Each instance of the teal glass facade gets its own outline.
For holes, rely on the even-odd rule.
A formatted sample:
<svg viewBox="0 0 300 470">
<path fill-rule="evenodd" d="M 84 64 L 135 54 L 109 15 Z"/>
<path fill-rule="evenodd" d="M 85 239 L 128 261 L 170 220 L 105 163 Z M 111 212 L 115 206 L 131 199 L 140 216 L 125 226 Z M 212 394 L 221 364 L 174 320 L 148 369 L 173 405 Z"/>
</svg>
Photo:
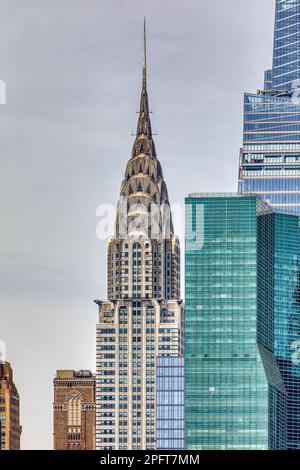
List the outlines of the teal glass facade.
<svg viewBox="0 0 300 470">
<path fill-rule="evenodd" d="M 185 449 L 190 450 L 300 450 L 300 216 L 277 213 L 259 197 L 230 195 L 191 195 L 186 201 L 186 346 L 185 369 Z"/>
<path fill-rule="evenodd" d="M 263 317 L 260 325 L 257 320 L 265 312 L 272 313 L 272 298 L 265 294 L 266 290 L 257 288 L 260 280 L 269 288 L 272 277 L 269 273 L 272 259 L 262 247 L 269 245 L 272 250 L 272 237 L 269 207 L 261 200 L 255 197 L 240 197 L 236 195 L 197 195 L 186 198 L 186 345 L 185 368 L 185 450 L 262 450 L 268 448 L 268 382 L 262 361 L 258 341 L 258 327 L 265 331 Z"/>
<path fill-rule="evenodd" d="M 282 214 L 274 214 L 274 333 L 272 349 L 277 369 L 276 380 L 271 383 L 270 392 L 270 428 L 269 445 L 270 449 L 300 450 L 300 230 L 299 217 Z"/>
</svg>

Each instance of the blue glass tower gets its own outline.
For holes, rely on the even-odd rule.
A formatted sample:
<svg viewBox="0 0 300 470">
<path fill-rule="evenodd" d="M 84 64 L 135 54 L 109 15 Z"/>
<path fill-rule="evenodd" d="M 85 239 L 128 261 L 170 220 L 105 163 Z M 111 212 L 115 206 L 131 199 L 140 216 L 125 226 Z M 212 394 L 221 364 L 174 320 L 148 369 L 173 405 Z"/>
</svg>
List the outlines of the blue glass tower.
<svg viewBox="0 0 300 470">
<path fill-rule="evenodd" d="M 286 90 L 288 91 L 294 88 L 294 82 L 300 79 L 300 5 L 299 0 L 276 0 L 275 29 L 272 77 L 272 88 L 279 91 Z"/>
<path fill-rule="evenodd" d="M 255 193 L 266 199 L 276 211 L 294 214 L 300 214 L 300 0 L 276 0 L 273 64 L 272 69 L 265 72 L 264 89 L 255 94 L 246 93 L 244 97 L 244 126 L 243 145 L 240 156 L 239 185 L 239 192 L 244 194 Z"/>
<path fill-rule="evenodd" d="M 184 357 L 161 356 L 157 358 L 157 389 L 156 393 L 157 435 L 157 450 L 180 450 L 184 449 Z"/>
</svg>

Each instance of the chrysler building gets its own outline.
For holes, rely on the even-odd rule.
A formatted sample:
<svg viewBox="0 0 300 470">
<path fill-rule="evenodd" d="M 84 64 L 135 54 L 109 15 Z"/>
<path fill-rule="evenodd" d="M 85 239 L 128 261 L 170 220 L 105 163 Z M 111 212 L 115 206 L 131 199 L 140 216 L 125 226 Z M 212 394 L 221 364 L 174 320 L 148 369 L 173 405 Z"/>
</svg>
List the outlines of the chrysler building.
<svg viewBox="0 0 300 470">
<path fill-rule="evenodd" d="M 99 307 L 99 321 L 97 325 L 97 374 L 96 397 L 97 407 L 96 430 L 96 446 L 98 450 L 144 450 L 157 448 L 157 411 L 158 407 L 157 378 L 158 363 L 161 357 L 180 358 L 184 355 L 184 307 L 180 297 L 180 247 L 178 238 L 174 233 L 168 193 L 160 162 L 158 161 L 151 127 L 147 87 L 146 31 L 144 23 L 144 45 L 142 90 L 136 136 L 131 156 L 127 164 L 125 176 L 122 182 L 116 216 L 115 231 L 108 243 L 107 274 L 107 301 L 96 301 Z M 166 433 L 171 425 L 166 423 Z M 176 438 L 176 428 L 173 434 Z"/>
</svg>

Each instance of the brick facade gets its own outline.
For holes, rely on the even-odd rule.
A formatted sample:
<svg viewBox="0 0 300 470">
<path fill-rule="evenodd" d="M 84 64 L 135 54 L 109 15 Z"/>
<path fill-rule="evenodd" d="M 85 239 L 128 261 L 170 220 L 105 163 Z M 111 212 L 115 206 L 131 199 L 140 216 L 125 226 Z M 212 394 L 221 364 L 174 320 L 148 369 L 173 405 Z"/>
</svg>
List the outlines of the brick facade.
<svg viewBox="0 0 300 470">
<path fill-rule="evenodd" d="M 54 450 L 95 450 L 95 419 L 96 415 L 95 394 L 95 378 L 91 372 L 87 371 L 81 371 L 77 372 L 68 370 L 69 371 L 58 371 L 54 380 L 54 402 L 53 406 L 54 422 Z"/>
<path fill-rule="evenodd" d="M 20 425 L 20 403 L 18 391 L 13 381 L 13 371 L 9 363 L 5 362 L 0 363 L 0 409 L 1 431 L 1 444 L 0 446 L 1 450 L 20 450 L 20 438 L 22 429 Z"/>
</svg>

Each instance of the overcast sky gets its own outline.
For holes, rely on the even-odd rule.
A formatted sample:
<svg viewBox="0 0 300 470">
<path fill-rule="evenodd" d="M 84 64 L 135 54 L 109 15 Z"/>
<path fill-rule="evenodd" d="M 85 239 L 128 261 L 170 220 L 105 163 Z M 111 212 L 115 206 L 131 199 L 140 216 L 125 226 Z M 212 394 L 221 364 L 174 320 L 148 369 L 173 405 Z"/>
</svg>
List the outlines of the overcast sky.
<svg viewBox="0 0 300 470">
<path fill-rule="evenodd" d="M 7 85 L 7 105 L 0 105 L 0 204 L 1 220 L 0 243 L 0 337 L 7 345 L 7 357 L 14 369 L 15 381 L 21 395 L 22 449 L 50 449 L 52 445 L 52 381 L 57 368 L 95 369 L 95 327 L 98 309 L 92 300 L 106 297 L 106 243 L 96 238 L 96 207 L 102 203 L 115 203 L 127 160 L 130 156 L 136 124 L 141 82 L 143 16 L 147 15 L 148 35 L 148 87 L 158 156 L 162 164 L 171 202 L 182 203 L 188 192 L 237 191 L 239 150 L 242 140 L 242 116 L 243 92 L 262 88 L 264 69 L 271 67 L 273 36 L 274 0 L 22 0 L 0 0 L 0 77 Z"/>
</svg>

